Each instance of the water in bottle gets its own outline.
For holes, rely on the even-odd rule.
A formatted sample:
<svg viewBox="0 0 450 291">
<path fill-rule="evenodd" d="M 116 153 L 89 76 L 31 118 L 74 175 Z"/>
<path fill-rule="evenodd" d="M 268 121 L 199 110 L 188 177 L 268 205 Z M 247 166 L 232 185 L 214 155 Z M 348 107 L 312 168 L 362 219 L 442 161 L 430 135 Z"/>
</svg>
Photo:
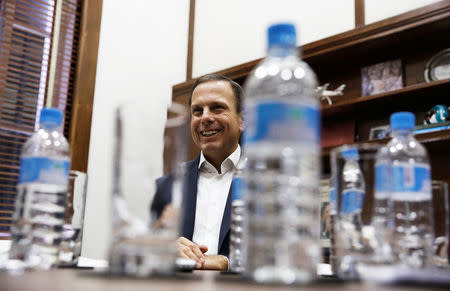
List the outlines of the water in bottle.
<svg viewBox="0 0 450 291">
<path fill-rule="evenodd" d="M 247 236 L 245 213 L 246 210 L 245 205 L 245 200 L 242 195 L 244 184 L 242 173 L 245 166 L 246 159 L 243 156 L 237 164 L 232 184 L 232 211 L 230 243 L 230 253 L 229 257 L 230 263 L 229 270 L 237 273 L 241 273 L 245 270 L 246 250 L 246 234 Z"/>
<path fill-rule="evenodd" d="M 390 198 L 392 203 L 393 217 L 393 240 L 394 262 L 403 265 L 420 268 L 429 266 L 432 261 L 432 246 L 433 230 L 432 226 L 431 183 L 430 165 L 426 150 L 414 137 L 413 131 L 415 124 L 415 116 L 409 112 L 399 112 L 391 115 L 392 140 L 385 146 L 389 154 L 391 177 L 392 181 Z"/>
<path fill-rule="evenodd" d="M 32 268 L 48 269 L 57 264 L 64 220 L 70 160 L 69 144 L 60 131 L 62 120 L 62 112 L 56 109 L 46 109 L 41 110 L 40 119 L 40 129 L 29 138 L 22 149 L 19 179 L 17 187 L 17 195 L 11 231 L 13 239 L 10 255 L 11 260 L 24 261 L 26 266 Z"/>
<path fill-rule="evenodd" d="M 365 180 L 358 162 L 359 157 L 358 150 L 350 147 L 342 152 L 342 155 L 345 160 L 341 177 L 336 177 L 336 179 L 341 179 L 342 190 L 340 202 L 339 230 L 339 242 L 342 253 L 339 264 L 338 275 L 343 278 L 357 278 L 356 267 L 356 262 L 359 258 L 360 254 L 364 252 L 365 246 L 363 242 L 363 225 L 361 215 L 365 194 Z"/>
<path fill-rule="evenodd" d="M 371 260 L 372 264 L 392 264 L 392 221 L 392 206 L 390 196 L 392 170 L 391 166 L 390 155 L 388 146 L 383 146 L 377 152 L 375 160 L 375 185 L 374 190 L 373 213 L 370 223 L 374 230 L 373 249 L 373 254 Z"/>
<path fill-rule="evenodd" d="M 244 173 L 246 188 L 245 194 L 248 212 L 248 249 L 246 273 L 258 282 L 304 283 L 311 281 L 315 276 L 320 256 L 318 199 L 319 195 L 320 161 L 320 120 L 319 105 L 315 95 L 317 84 L 315 74 L 306 63 L 301 61 L 299 50 L 296 46 L 296 32 L 293 24 L 277 24 L 268 28 L 268 55 L 255 69 L 245 82 L 244 118 L 247 126 L 244 132 L 244 151 L 248 159 Z"/>
<path fill-rule="evenodd" d="M 335 227 L 337 219 L 337 202 L 335 182 L 336 177 L 333 172 L 330 178 L 329 199 L 330 203 L 329 210 L 330 234 L 330 245 L 329 258 L 331 270 L 332 274 L 337 274 L 338 263 L 337 261 L 336 236 Z"/>
</svg>

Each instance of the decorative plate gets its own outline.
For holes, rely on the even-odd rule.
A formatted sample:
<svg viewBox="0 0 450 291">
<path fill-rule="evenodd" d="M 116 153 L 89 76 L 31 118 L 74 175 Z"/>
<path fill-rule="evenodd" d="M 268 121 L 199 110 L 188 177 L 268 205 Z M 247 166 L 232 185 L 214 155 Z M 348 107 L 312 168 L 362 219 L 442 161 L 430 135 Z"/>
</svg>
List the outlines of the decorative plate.
<svg viewBox="0 0 450 291">
<path fill-rule="evenodd" d="M 450 48 L 449 48 L 442 51 L 435 55 L 428 61 L 424 74 L 426 82 L 441 80 L 445 79 L 450 78 Z"/>
</svg>

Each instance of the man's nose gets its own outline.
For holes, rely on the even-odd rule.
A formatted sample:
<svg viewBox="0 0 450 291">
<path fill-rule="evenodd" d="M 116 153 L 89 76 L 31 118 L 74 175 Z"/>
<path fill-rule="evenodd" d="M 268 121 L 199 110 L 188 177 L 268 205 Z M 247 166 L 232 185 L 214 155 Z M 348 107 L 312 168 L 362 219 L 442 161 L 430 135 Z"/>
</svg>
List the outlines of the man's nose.
<svg viewBox="0 0 450 291">
<path fill-rule="evenodd" d="M 210 122 L 214 121 L 214 116 L 213 112 L 212 112 L 208 109 L 204 109 L 203 111 L 202 118 L 202 122 Z"/>
</svg>

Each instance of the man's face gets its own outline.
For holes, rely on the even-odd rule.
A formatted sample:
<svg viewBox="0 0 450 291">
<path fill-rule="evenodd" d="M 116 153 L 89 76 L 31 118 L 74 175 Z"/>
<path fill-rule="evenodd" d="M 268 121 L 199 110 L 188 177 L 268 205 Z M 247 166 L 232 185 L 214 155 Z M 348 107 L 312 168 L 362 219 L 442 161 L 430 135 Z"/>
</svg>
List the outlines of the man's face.
<svg viewBox="0 0 450 291">
<path fill-rule="evenodd" d="M 191 134 L 195 143 L 203 152 L 206 157 L 214 162 L 221 162 L 237 148 L 239 137 L 243 127 L 241 116 L 236 111 L 236 106 L 234 93 L 229 82 L 221 80 L 215 80 L 199 84 L 193 92 L 191 102 Z"/>
</svg>

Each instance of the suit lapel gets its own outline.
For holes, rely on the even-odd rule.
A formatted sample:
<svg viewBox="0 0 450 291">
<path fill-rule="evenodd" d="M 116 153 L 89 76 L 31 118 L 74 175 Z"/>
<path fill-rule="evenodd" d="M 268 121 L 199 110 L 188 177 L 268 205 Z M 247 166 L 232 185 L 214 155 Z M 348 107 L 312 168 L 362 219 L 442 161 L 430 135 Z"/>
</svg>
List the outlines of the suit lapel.
<svg viewBox="0 0 450 291">
<path fill-rule="evenodd" d="M 219 239 L 218 250 L 220 251 L 225 237 L 228 232 L 229 232 L 231 225 L 231 208 L 232 190 L 233 186 L 231 185 L 228 195 L 222 220 L 222 222 L 220 230 Z"/>
<path fill-rule="evenodd" d="M 183 212 L 182 227 L 181 232 L 183 236 L 192 241 L 193 232 L 195 221 L 196 206 L 197 194 L 198 170 L 198 166 L 200 158 L 199 156 L 196 160 L 187 163 L 186 168 L 186 179 L 184 184 L 185 188 L 183 199 Z"/>
<path fill-rule="evenodd" d="M 197 195 L 198 175 L 198 165 L 200 160 L 200 156 L 197 159 L 187 163 L 186 168 L 186 179 L 184 187 L 183 206 L 181 235 L 192 241 L 195 220 Z M 231 213 L 232 187 L 231 185 L 228 195 L 225 207 L 221 225 L 219 237 L 218 250 L 220 251 L 225 238 L 231 227 Z"/>
</svg>

